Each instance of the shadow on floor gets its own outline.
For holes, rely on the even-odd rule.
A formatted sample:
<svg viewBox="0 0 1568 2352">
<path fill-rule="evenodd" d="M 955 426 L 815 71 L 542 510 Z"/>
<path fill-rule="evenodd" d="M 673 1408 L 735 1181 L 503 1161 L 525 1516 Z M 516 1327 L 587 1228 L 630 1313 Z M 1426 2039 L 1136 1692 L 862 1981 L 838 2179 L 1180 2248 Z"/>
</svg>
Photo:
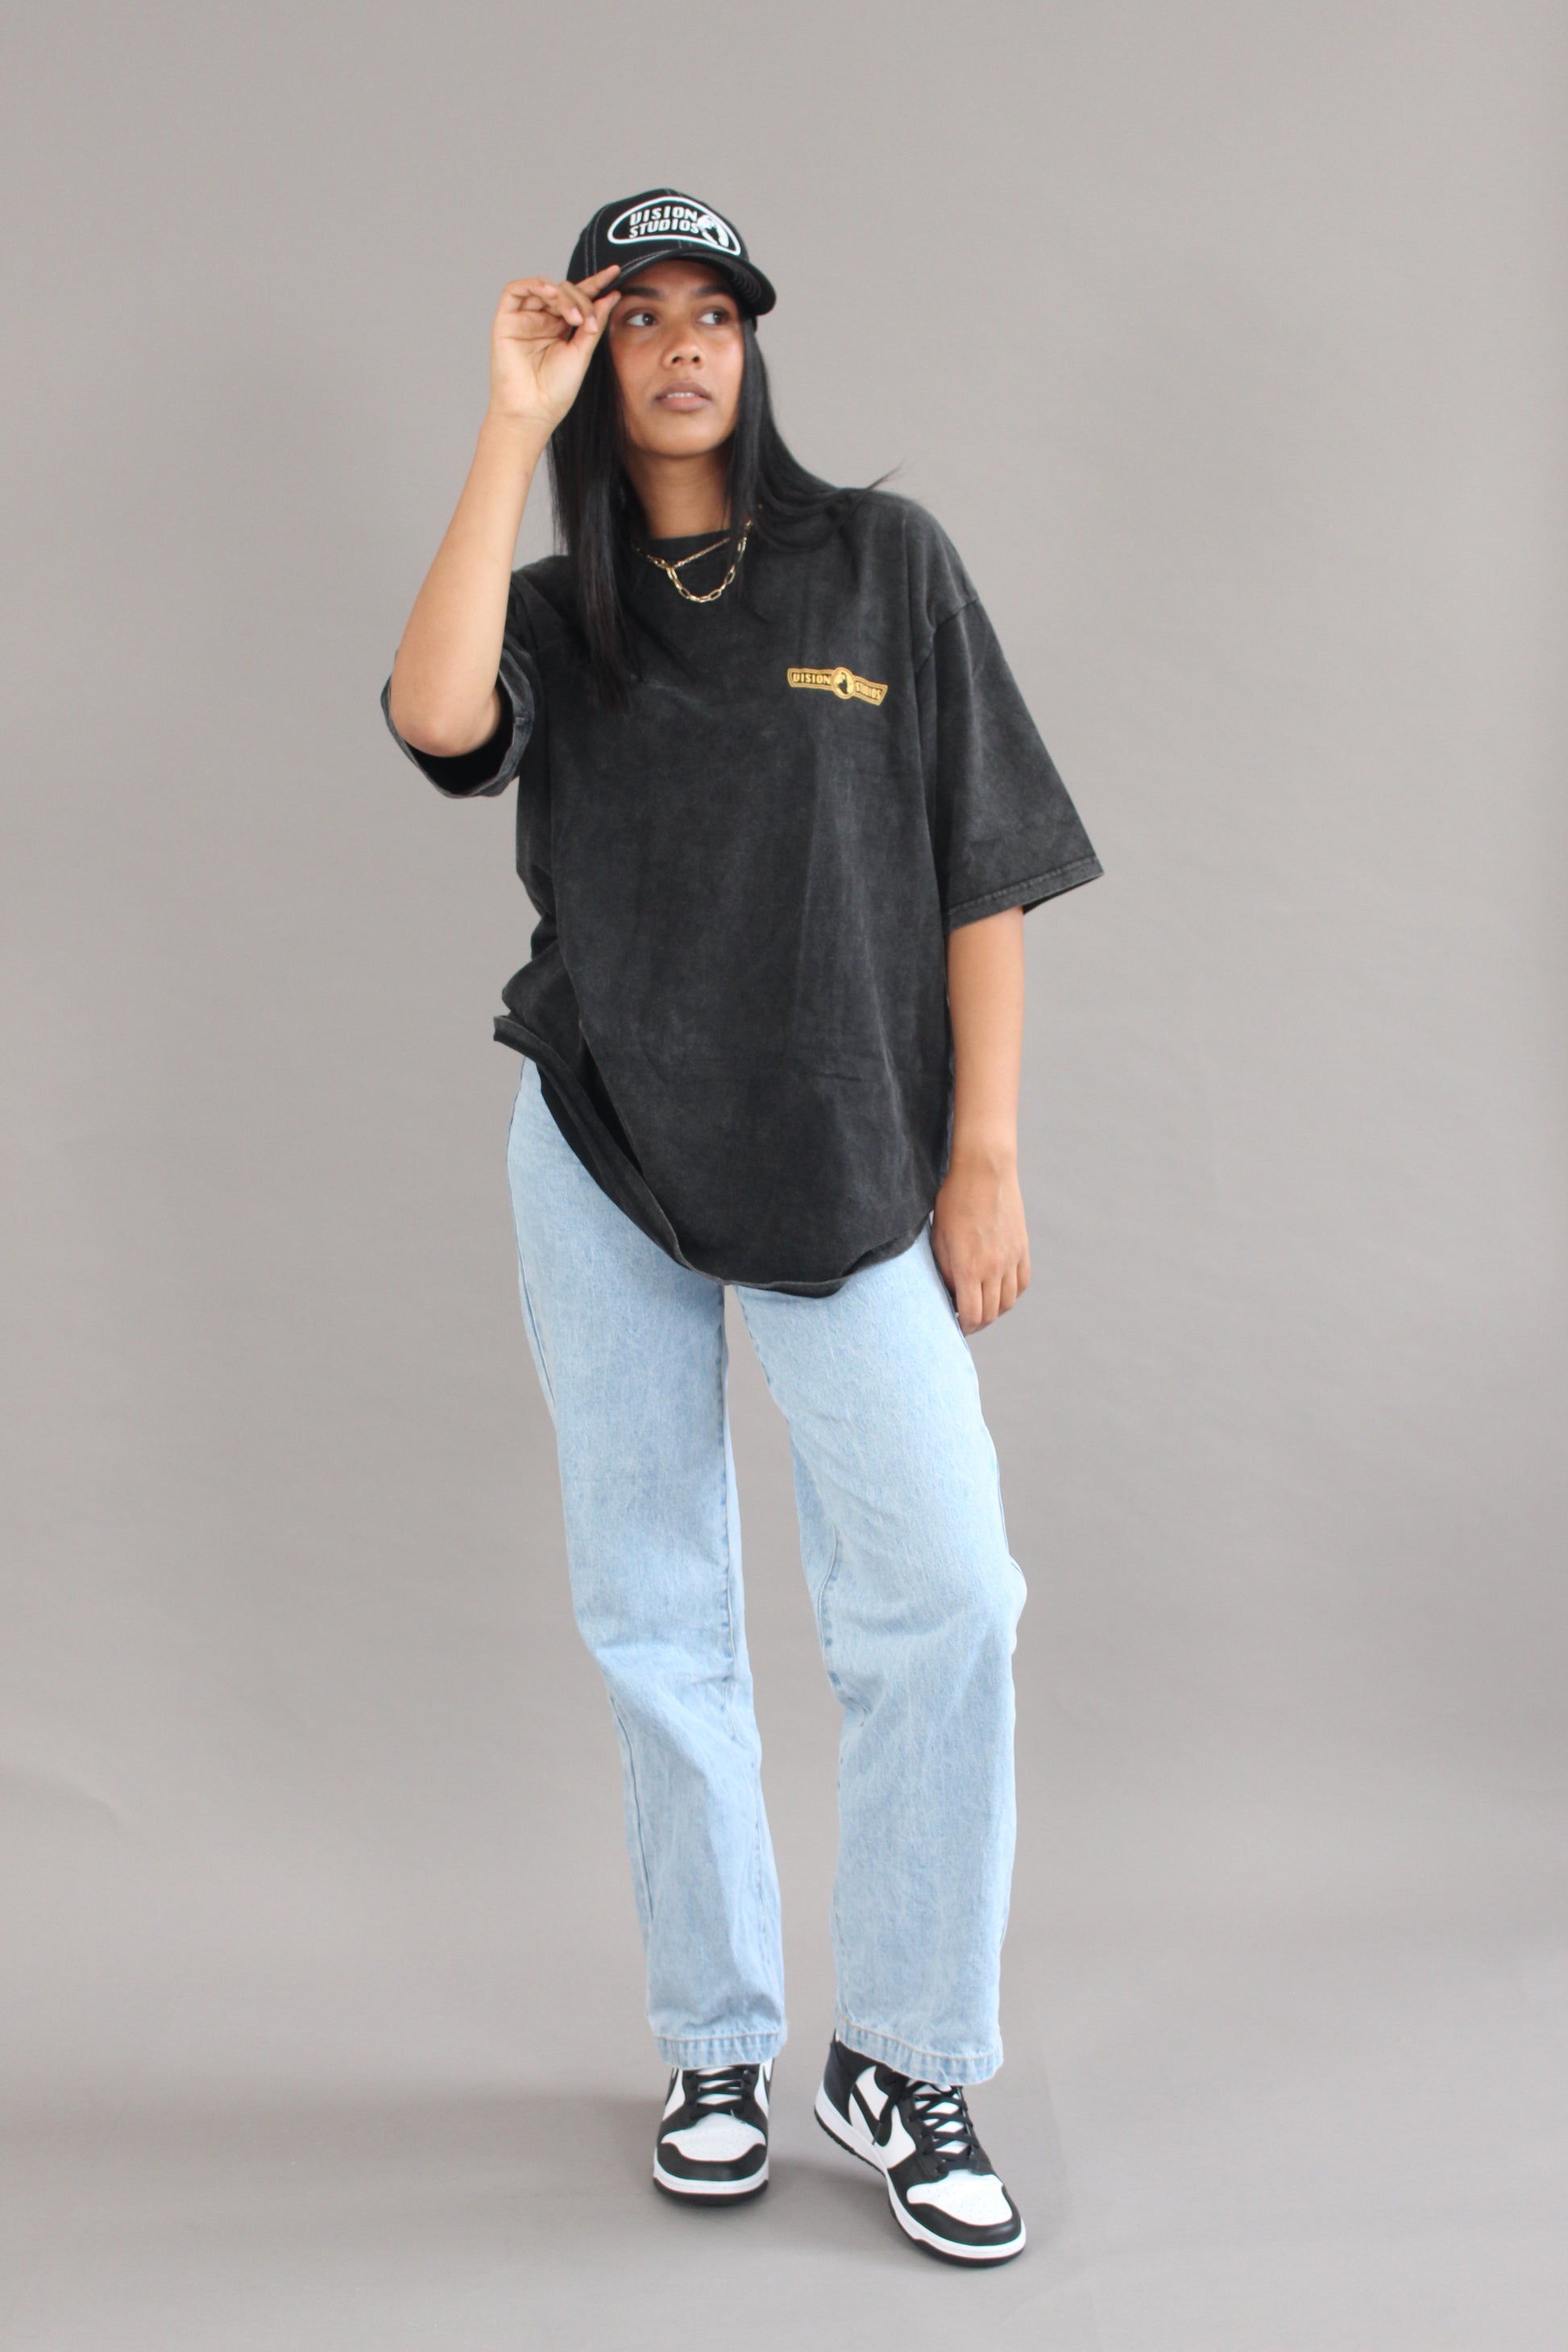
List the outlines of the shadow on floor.
<svg viewBox="0 0 1568 2352">
<path fill-rule="evenodd" d="M 258 2099 L 87 2106 L 7 2117 L 0 2135 L 0 2173 L 8 2200 L 43 2216 L 60 2204 L 144 2229 L 157 2221 L 244 2221 L 268 2228 L 292 2210 L 297 2224 L 336 2228 L 381 2216 L 434 2222 L 444 2207 L 473 2218 L 476 2206 L 504 2205 L 520 2237 L 558 2249 L 578 2215 L 600 2227 L 613 2211 L 616 2231 L 679 2231 L 685 2246 L 766 2229 L 771 2238 L 872 2255 L 880 2248 L 903 2259 L 907 2252 L 878 2179 L 831 2146 L 808 2113 L 775 2116 L 771 2184 L 762 2197 L 732 2209 L 689 2208 L 656 2191 L 649 2177 L 657 2098 L 476 2088 L 464 2091 Z"/>
<path fill-rule="evenodd" d="M 38 2352 L 176 2352 L 222 2342 L 226 2352 L 310 2352 L 461 2344 L 465 2352 L 525 2340 L 531 2352 L 637 2343 L 642 2352 L 685 2345 L 692 2294 L 760 2312 L 747 2340 L 761 2347 L 808 2345 L 849 2297 L 864 2346 L 938 2344 L 982 2311 L 993 2344 L 1077 2347 L 1090 2340 L 1068 2323 L 1031 2336 L 1042 2296 L 1054 2305 L 1079 2271 L 1040 2198 L 1028 2212 L 1034 2243 L 1019 2263 L 975 2276 L 922 2256 L 897 2229 L 880 2180 L 826 2142 L 796 2084 L 775 2112 L 773 2179 L 764 2194 L 736 2207 L 691 2209 L 658 2193 L 649 2177 L 658 2098 L 549 2090 L 460 2089 L 180 2101 L 11 2116 L 0 2136 L 0 2266 L 13 2300 L 0 2339 Z M 353 2315 L 332 2333 L 325 2315 Z"/>
</svg>

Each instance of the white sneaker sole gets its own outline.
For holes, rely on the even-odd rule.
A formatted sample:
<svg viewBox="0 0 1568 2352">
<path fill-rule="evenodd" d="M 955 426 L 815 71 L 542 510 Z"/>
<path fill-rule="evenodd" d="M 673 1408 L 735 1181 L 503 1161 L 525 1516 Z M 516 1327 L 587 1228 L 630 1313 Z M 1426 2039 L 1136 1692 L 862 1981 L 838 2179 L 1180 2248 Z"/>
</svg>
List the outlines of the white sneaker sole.
<svg viewBox="0 0 1568 2352">
<path fill-rule="evenodd" d="M 907 2235 L 947 2259 L 988 2266 L 1013 2259 L 1025 2246 L 1027 2236 L 1021 2222 L 1017 2237 L 1002 2249 L 970 2248 L 939 2235 L 917 2221 L 902 2205 L 874 2141 L 858 2115 L 846 2120 L 828 2099 L 825 2087 L 819 2086 L 814 2110 L 817 2121 L 836 2142 L 883 2177 L 894 2217 Z"/>
<path fill-rule="evenodd" d="M 690 2201 L 720 2201 L 743 2198 L 755 2193 L 767 2185 L 770 2163 L 766 2158 L 758 2172 L 735 2180 L 695 2182 L 688 2179 L 669 2174 L 662 2167 L 656 2157 L 653 2168 L 653 2179 L 662 2188 Z"/>
</svg>

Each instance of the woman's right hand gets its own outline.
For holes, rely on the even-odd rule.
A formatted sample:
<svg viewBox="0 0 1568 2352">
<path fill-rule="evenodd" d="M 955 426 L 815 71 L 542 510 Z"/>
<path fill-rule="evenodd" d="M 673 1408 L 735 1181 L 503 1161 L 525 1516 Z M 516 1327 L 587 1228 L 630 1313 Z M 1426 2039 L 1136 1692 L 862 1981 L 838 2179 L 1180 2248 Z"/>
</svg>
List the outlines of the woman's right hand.
<svg viewBox="0 0 1568 2352">
<path fill-rule="evenodd" d="M 510 283 L 503 290 L 492 329 L 490 369 L 490 410 L 512 420 L 532 424 L 548 436 L 571 406 L 619 293 L 607 290 L 620 266 L 611 265 L 577 282 L 528 278 Z"/>
</svg>

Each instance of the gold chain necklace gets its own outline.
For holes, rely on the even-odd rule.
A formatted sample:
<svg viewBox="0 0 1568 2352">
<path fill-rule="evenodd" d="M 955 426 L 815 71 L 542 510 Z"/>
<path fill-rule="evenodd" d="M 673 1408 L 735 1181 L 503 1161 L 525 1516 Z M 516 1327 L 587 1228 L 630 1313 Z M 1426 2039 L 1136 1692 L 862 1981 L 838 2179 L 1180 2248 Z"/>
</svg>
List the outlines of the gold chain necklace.
<svg viewBox="0 0 1568 2352">
<path fill-rule="evenodd" d="M 741 535 L 732 562 L 723 580 L 711 591 L 700 593 L 689 590 L 679 579 L 678 572 L 686 566 L 716 551 L 731 534 L 727 532 L 706 547 L 696 551 L 686 558 L 671 561 L 654 555 L 647 548 L 639 550 L 650 562 L 665 572 L 679 594 L 688 601 L 701 604 L 717 601 L 734 579 L 747 542 L 752 519 L 748 516 L 746 528 Z"/>
</svg>

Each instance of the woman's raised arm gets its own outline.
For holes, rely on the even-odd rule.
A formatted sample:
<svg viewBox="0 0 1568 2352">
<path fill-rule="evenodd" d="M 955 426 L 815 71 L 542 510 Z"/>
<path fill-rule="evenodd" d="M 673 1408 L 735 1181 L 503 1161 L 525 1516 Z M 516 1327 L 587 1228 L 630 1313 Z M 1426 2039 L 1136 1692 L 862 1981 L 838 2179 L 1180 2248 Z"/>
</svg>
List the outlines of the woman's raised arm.
<svg viewBox="0 0 1568 2352">
<path fill-rule="evenodd" d="M 613 265 L 576 284 L 531 277 L 504 288 L 492 328 L 489 402 L 474 457 L 456 510 L 414 605 L 395 660 L 388 702 L 396 731 L 416 749 L 438 756 L 459 755 L 487 741 L 500 719 L 497 679 L 517 537 L 533 473 L 552 432 L 574 400 L 605 323 L 619 296 L 605 289 L 616 271 Z"/>
</svg>

